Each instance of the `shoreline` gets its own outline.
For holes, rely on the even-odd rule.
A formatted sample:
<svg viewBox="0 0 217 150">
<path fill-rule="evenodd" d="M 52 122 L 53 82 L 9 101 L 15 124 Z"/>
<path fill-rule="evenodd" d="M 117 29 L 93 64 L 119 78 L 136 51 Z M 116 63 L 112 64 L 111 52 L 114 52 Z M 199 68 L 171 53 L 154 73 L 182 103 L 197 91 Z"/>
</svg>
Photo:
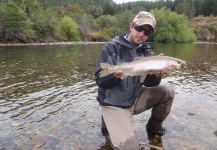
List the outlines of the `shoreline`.
<svg viewBox="0 0 217 150">
<path fill-rule="evenodd" d="M 52 42 L 36 43 L 0 43 L 0 47 L 13 46 L 42 46 L 57 45 L 82 45 L 97 44 L 105 44 L 110 41 L 100 42 L 85 42 L 81 41 L 83 42 Z M 201 41 L 197 41 L 192 43 L 199 44 L 208 44 L 206 43 L 213 44 L 217 44 L 217 42 L 211 42 Z M 147 43 L 149 43 L 148 41 Z"/>
<path fill-rule="evenodd" d="M 0 43 L 0 47 L 3 46 L 1 47 L 10 46 L 36 46 L 51 45 L 79 45 L 83 44 L 81 45 L 97 44 L 104 44 L 108 42 L 46 42 L 44 43 Z"/>
</svg>

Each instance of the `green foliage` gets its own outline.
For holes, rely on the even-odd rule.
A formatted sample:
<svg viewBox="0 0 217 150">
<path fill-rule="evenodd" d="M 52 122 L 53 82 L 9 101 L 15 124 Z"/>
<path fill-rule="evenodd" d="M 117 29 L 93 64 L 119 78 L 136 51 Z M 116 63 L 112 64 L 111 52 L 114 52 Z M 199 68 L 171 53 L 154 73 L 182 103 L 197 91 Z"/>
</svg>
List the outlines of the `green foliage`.
<svg viewBox="0 0 217 150">
<path fill-rule="evenodd" d="M 72 17 L 73 19 L 77 24 L 79 29 L 80 35 L 82 39 L 82 40 L 87 41 L 88 41 L 88 37 L 90 32 L 91 32 L 91 29 L 94 29 L 96 24 L 94 18 L 93 20 L 93 16 L 86 14 L 81 14 L 83 15 L 75 13 Z"/>
<path fill-rule="evenodd" d="M 195 6 L 189 2 L 181 2 L 180 4 L 179 2 L 175 8 L 175 12 L 179 14 L 184 14 L 189 18 L 193 18 L 195 14 Z"/>
<path fill-rule="evenodd" d="M 172 12 L 164 7 L 159 10 L 157 9 L 151 11 L 151 13 L 155 16 L 157 23 L 157 27 L 155 28 L 155 32 L 154 37 L 155 41 L 164 42 L 192 42 L 196 40 L 196 37 L 192 28 L 188 26 L 186 16 L 182 15 L 178 15 L 177 13 L 173 12 Z"/>
<path fill-rule="evenodd" d="M 108 15 L 114 15 L 115 11 L 111 4 L 108 2 L 106 2 L 103 6 L 103 14 Z"/>
<path fill-rule="evenodd" d="M 2 20 L 4 28 L 6 34 L 6 38 L 11 39 L 18 39 L 24 41 L 29 36 L 34 36 L 34 32 L 31 27 L 31 23 L 28 19 L 25 14 L 15 3 L 11 2 L 9 4 L 8 2 L 4 10 L 2 10 Z"/>
<path fill-rule="evenodd" d="M 68 16 L 65 16 L 60 19 L 59 27 L 58 25 L 56 28 L 56 33 L 55 31 L 56 38 L 60 40 L 75 41 L 80 41 L 80 39 L 79 32 L 78 32 L 76 23 Z"/>
<path fill-rule="evenodd" d="M 120 11 L 117 15 L 116 13 L 116 18 L 118 22 L 118 26 L 117 27 L 119 28 L 120 32 L 128 32 L 129 30 L 129 25 L 133 20 L 133 19 L 135 16 L 136 15 L 131 12 L 133 11 L 127 10 L 123 10 L 125 11 Z"/>
<path fill-rule="evenodd" d="M 117 31 L 116 27 L 112 27 L 108 28 L 105 28 L 102 32 L 101 34 L 104 40 L 107 41 L 111 39 L 117 35 Z"/>
<path fill-rule="evenodd" d="M 204 16 L 210 16 L 212 13 L 215 17 L 217 14 L 217 8 L 216 10 L 217 6 L 217 1 L 215 0 L 204 0 L 203 6 L 204 10 L 203 8 L 204 12 Z"/>
<path fill-rule="evenodd" d="M 101 16 L 102 14 L 103 16 L 103 10 L 101 6 L 95 5 L 91 5 L 87 8 L 86 13 L 87 13 L 91 15 L 95 18 L 97 18 Z"/>
<path fill-rule="evenodd" d="M 148 40 L 153 41 L 153 40 L 167 42 L 190 42 L 196 39 L 192 28 L 189 27 L 187 19 L 190 19 L 195 16 L 200 15 L 208 16 L 212 15 L 215 17 L 217 13 L 217 0 L 193 0 L 189 1 L 185 0 L 175 0 L 141 1 L 118 4 L 114 4 L 112 0 L 63 0 L 65 1 L 53 0 L 4 0 L 0 2 L 0 38 L 7 38 L 16 40 L 18 39 L 28 43 L 28 38 L 31 40 L 43 42 L 44 41 L 69 40 L 75 39 L 79 41 L 81 39 L 86 41 L 90 38 L 92 39 L 107 40 L 118 34 L 125 32 L 129 32 L 129 24 L 133 19 L 136 14 L 140 11 L 148 11 L 152 10 L 157 19 L 157 26 L 155 32 Z M 199 30 L 194 30 L 197 36 L 199 35 L 200 39 L 207 39 L 200 37 L 204 35 L 205 31 L 210 33 L 209 36 L 216 36 L 216 24 L 211 24 L 207 23 L 200 27 L 193 27 Z M 70 19 L 66 19 L 64 24 L 64 16 L 69 16 L 76 25 L 75 29 L 69 30 L 72 28 L 65 26 L 69 26 Z M 189 17 L 187 18 L 183 15 L 178 15 L 172 11 L 175 11 L 179 14 L 184 14 Z M 206 31 L 202 29 L 206 27 Z M 171 11 L 166 8 L 171 8 Z M 75 35 L 74 37 L 70 35 Z"/>
<path fill-rule="evenodd" d="M 40 37 L 51 37 L 54 33 L 55 24 L 56 24 L 58 19 L 56 13 L 56 12 L 51 9 L 47 9 L 39 8 L 37 10 L 33 10 L 30 15 L 30 18 L 33 23 L 33 28 L 36 32 L 37 30 L 37 35 Z M 45 14 L 47 15 L 44 15 Z"/>
<path fill-rule="evenodd" d="M 96 29 L 99 30 L 103 30 L 103 29 L 112 27 L 116 26 L 117 22 L 117 20 L 115 20 L 115 18 L 108 15 L 102 15 L 104 16 L 100 16 L 100 17 L 96 19 Z"/>
<path fill-rule="evenodd" d="M 65 15 L 71 16 L 75 13 L 82 14 L 83 12 L 80 7 L 79 5 L 74 4 L 71 4 L 67 5 L 67 7 L 63 10 L 66 11 L 62 14 Z"/>
<path fill-rule="evenodd" d="M 40 4 L 36 1 L 38 0 L 20 0 L 20 2 L 18 1 L 17 3 L 18 7 L 22 9 L 23 11 L 24 9 L 24 11 L 28 17 L 29 13 L 30 15 L 32 11 L 37 10 L 40 6 Z"/>
<path fill-rule="evenodd" d="M 217 41 L 217 17 L 215 17 L 211 15 L 212 16 L 207 17 L 201 16 L 196 17 L 190 20 L 190 25 L 195 28 L 195 32 L 197 36 L 197 39 L 200 41 L 209 41 L 214 42 L 212 41 Z"/>
</svg>

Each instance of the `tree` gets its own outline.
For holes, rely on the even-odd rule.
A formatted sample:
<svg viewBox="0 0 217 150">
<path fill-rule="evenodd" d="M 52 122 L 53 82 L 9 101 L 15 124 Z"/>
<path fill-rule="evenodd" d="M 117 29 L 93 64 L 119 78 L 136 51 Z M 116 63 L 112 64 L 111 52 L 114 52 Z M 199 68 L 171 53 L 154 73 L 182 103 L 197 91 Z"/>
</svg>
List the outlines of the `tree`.
<svg viewBox="0 0 217 150">
<path fill-rule="evenodd" d="M 195 16 L 203 15 L 203 0 L 194 0 L 193 2 L 195 6 Z"/>
<path fill-rule="evenodd" d="M 59 26 L 57 26 L 55 32 L 56 30 L 55 34 L 57 39 L 68 41 L 80 41 L 80 38 L 77 25 L 76 24 L 72 19 L 72 18 L 68 16 L 65 16 L 60 19 Z"/>
<path fill-rule="evenodd" d="M 173 12 L 170 11 L 170 9 L 166 9 L 165 7 L 162 8 L 158 10 L 158 9 L 151 10 L 151 13 L 155 16 L 157 24 L 156 28 L 155 29 L 154 37 L 155 41 L 164 42 L 192 42 L 196 40 L 196 37 L 194 33 L 194 30 L 188 26 L 187 19 L 188 18 L 184 15 L 178 15 L 177 13 Z"/>
<path fill-rule="evenodd" d="M 83 12 L 79 6 L 80 5 L 72 4 L 68 4 L 66 8 L 63 10 L 65 10 L 64 15 L 69 16 L 71 16 L 75 13 L 82 14 Z"/>
<path fill-rule="evenodd" d="M 106 2 L 103 7 L 103 14 L 106 15 L 114 15 L 115 11 L 114 9 L 109 2 Z"/>
<path fill-rule="evenodd" d="M 103 14 L 103 10 L 102 7 L 95 5 L 91 5 L 87 8 L 86 12 L 93 16 L 95 18 L 97 18 Z"/>
<path fill-rule="evenodd" d="M 133 11 L 127 10 L 123 10 L 125 11 L 120 11 L 120 12 L 116 14 L 116 20 L 118 20 L 118 24 L 117 27 L 118 27 L 120 31 L 118 32 L 128 32 L 129 30 L 129 25 L 133 20 L 133 19 L 135 16 L 136 15 L 131 12 Z"/>
<path fill-rule="evenodd" d="M 96 23 L 97 25 L 96 26 L 97 30 L 101 30 L 107 28 L 113 27 L 116 26 L 117 23 L 116 22 L 114 18 L 115 17 L 112 17 L 108 15 L 104 15 L 100 16 L 100 17 L 96 19 Z"/>
<path fill-rule="evenodd" d="M 204 9 L 204 16 L 208 16 L 212 14 L 212 15 L 216 16 L 217 14 L 217 8 L 216 10 L 217 6 L 217 1 L 215 0 L 204 0 L 203 11 Z"/>
<path fill-rule="evenodd" d="M 49 8 L 50 9 L 48 9 L 39 8 L 32 11 L 31 12 L 30 17 L 29 17 L 33 23 L 32 25 L 34 30 L 36 31 L 37 35 L 40 39 L 43 38 L 49 38 L 53 37 L 55 28 L 55 26 L 57 23 L 58 19 L 56 13 L 56 12 Z M 47 15 L 44 15 L 45 14 Z"/>
<path fill-rule="evenodd" d="M 28 19 L 25 14 L 16 4 L 17 3 L 9 2 L 6 6 L 4 10 L 3 11 L 2 15 L 2 20 L 5 32 L 5 38 L 8 39 L 14 40 L 18 39 L 24 42 L 26 42 L 27 38 L 33 36 L 34 36 L 35 32 L 32 29 L 31 23 Z"/>
<path fill-rule="evenodd" d="M 189 18 L 193 18 L 195 14 L 195 6 L 189 2 L 183 2 L 179 3 L 176 7 L 175 5 L 175 12 L 179 14 L 184 14 Z"/>
</svg>

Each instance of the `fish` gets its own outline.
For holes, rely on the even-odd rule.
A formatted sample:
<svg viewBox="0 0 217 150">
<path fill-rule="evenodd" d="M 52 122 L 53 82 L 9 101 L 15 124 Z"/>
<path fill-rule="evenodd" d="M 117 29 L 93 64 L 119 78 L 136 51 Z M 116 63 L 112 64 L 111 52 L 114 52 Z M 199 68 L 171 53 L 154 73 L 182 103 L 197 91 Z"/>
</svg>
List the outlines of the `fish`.
<svg viewBox="0 0 217 150">
<path fill-rule="evenodd" d="M 159 72 L 157 71 L 165 72 L 169 74 L 171 71 L 178 70 L 185 68 L 186 68 L 186 63 L 184 60 L 173 57 L 167 56 L 161 56 L 157 55 L 159 56 L 142 57 L 138 57 L 134 59 L 136 60 L 130 62 L 120 63 L 116 65 L 113 65 L 105 63 L 100 63 L 100 66 L 102 70 L 100 73 L 100 77 L 104 77 L 108 75 L 117 71 L 122 71 L 122 74 L 121 79 L 125 78 L 129 76 L 143 76 L 148 74 L 151 72 Z"/>
</svg>

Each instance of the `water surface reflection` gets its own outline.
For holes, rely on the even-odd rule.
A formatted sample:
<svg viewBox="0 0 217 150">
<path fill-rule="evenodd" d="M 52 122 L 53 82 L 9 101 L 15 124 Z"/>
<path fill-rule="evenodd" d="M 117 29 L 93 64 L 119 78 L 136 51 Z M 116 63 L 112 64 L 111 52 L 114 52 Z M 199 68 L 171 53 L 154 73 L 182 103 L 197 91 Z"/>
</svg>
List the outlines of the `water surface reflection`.
<svg viewBox="0 0 217 150">
<path fill-rule="evenodd" d="M 98 108 L 98 104 L 95 99 L 97 90 L 94 80 L 94 72 L 97 59 L 103 45 L 68 45 L 64 46 L 8 47 L 0 48 L 0 132 L 0 149 L 41 149 L 52 150 L 56 149 L 87 150 L 95 150 L 105 143 L 105 139 L 100 132 L 100 113 Z M 154 44 L 156 48 L 155 53 L 163 52 L 167 55 L 177 57 L 188 61 L 188 68 L 184 71 L 171 74 L 171 76 L 163 79 L 162 83 L 169 84 L 175 87 L 176 91 L 176 98 L 171 113 L 164 125 L 168 128 L 168 132 L 164 137 L 164 144 L 165 148 L 171 150 L 176 149 L 180 150 L 189 149 L 201 150 L 206 149 L 214 150 L 217 146 L 216 140 L 217 124 L 217 89 L 216 85 L 217 69 L 217 44 L 196 44 Z M 134 117 L 135 121 L 136 131 L 140 140 L 145 142 L 147 139 L 145 131 L 145 125 L 151 112 L 147 112 Z"/>
</svg>

